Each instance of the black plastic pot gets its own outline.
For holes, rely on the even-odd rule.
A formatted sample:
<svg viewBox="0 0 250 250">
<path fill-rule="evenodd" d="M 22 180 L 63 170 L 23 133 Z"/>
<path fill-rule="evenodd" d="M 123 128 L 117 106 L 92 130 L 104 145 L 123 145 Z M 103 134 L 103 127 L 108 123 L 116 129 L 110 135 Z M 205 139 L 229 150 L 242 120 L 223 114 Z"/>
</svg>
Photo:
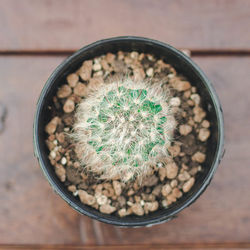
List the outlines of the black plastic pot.
<svg viewBox="0 0 250 250">
<path fill-rule="evenodd" d="M 222 109 L 214 89 L 208 79 L 198 66 L 188 57 L 181 52 L 167 44 L 153 40 L 144 38 L 127 36 L 129 37 L 120 37 L 103 40 L 96 42 L 81 49 L 68 58 L 57 67 L 46 83 L 41 93 L 37 106 L 34 122 L 34 148 L 35 154 L 45 175 L 53 189 L 73 208 L 80 213 L 103 222 L 119 226 L 133 227 L 142 226 L 150 226 L 156 224 L 162 223 L 171 219 L 183 209 L 191 204 L 199 197 L 209 184 L 219 164 L 224 152 L 224 133 Z M 116 53 L 118 50 L 125 51 L 135 51 L 149 53 L 161 58 L 172 65 L 180 72 L 188 78 L 192 84 L 196 86 L 202 98 L 207 115 L 208 120 L 211 121 L 211 135 L 208 142 L 208 149 L 206 161 L 203 165 L 204 171 L 197 177 L 196 182 L 192 189 L 169 208 L 160 210 L 142 217 L 132 215 L 127 217 L 121 218 L 114 215 L 105 215 L 96 210 L 81 203 L 78 198 L 73 196 L 64 185 L 57 177 L 51 164 L 48 158 L 49 152 L 45 144 L 46 135 L 44 131 L 45 126 L 51 118 L 50 110 L 48 108 L 52 101 L 52 97 L 56 94 L 58 87 L 66 81 L 66 76 L 78 69 L 83 61 L 89 59 L 99 56 L 108 52 Z"/>
</svg>

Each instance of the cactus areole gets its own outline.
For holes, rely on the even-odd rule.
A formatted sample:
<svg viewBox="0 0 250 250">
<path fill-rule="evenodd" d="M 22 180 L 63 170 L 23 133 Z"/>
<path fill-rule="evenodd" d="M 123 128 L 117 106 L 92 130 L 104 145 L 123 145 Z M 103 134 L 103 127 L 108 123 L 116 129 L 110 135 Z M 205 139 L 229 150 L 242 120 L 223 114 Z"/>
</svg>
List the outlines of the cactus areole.
<svg viewBox="0 0 250 250">
<path fill-rule="evenodd" d="M 168 156 L 168 148 L 171 142 L 174 128 L 176 123 L 169 104 L 170 98 L 168 91 L 164 90 L 159 83 L 152 84 L 148 82 L 134 82 L 130 79 L 122 80 L 104 84 L 94 91 L 93 91 L 80 103 L 76 113 L 76 120 L 72 134 L 80 153 L 82 165 L 91 171 L 97 174 L 103 179 L 109 180 L 115 178 L 120 178 L 124 183 L 137 177 L 142 179 L 155 166 Z"/>
</svg>

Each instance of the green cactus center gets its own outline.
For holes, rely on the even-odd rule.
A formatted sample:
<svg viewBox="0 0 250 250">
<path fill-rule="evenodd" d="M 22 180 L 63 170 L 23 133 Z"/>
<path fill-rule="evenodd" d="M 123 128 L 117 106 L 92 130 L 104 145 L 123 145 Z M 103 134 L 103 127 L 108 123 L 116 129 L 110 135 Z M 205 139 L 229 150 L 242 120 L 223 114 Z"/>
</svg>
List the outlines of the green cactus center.
<svg viewBox="0 0 250 250">
<path fill-rule="evenodd" d="M 129 165 L 135 167 L 139 167 L 145 162 L 157 156 L 164 146 L 165 142 L 165 131 L 167 118 L 162 111 L 163 108 L 157 98 L 148 98 L 148 92 L 144 89 L 132 89 L 121 86 L 108 92 L 98 104 L 92 107 L 93 114 L 87 120 L 87 130 L 91 133 L 87 144 L 91 145 L 102 160 L 108 160 L 115 166 Z"/>
</svg>

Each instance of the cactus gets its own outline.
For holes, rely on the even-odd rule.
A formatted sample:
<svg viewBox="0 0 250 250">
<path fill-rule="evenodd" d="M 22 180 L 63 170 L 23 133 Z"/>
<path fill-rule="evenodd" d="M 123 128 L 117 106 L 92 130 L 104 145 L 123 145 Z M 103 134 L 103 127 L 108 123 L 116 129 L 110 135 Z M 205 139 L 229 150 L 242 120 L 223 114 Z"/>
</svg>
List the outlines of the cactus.
<svg viewBox="0 0 250 250">
<path fill-rule="evenodd" d="M 167 92 L 163 90 L 159 84 L 151 84 L 147 82 L 134 82 L 130 79 L 121 80 L 102 85 L 79 104 L 76 114 L 76 121 L 73 128 L 72 136 L 81 152 L 81 162 L 87 169 L 97 174 L 103 179 L 109 180 L 114 178 L 118 178 L 125 182 L 132 179 L 145 176 L 155 165 L 168 156 L 167 148 L 170 144 L 175 126 L 175 121 L 169 104 L 170 98 Z"/>
</svg>

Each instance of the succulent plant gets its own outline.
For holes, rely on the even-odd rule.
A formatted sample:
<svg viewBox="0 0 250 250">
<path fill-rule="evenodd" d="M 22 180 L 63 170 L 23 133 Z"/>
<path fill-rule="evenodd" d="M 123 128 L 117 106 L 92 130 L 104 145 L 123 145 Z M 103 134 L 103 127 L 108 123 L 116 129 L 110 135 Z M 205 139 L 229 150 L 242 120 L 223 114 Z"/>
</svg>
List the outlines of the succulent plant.
<svg viewBox="0 0 250 250">
<path fill-rule="evenodd" d="M 160 84 L 151 84 L 148 82 L 134 82 L 130 79 L 124 80 L 103 84 L 80 103 L 76 112 L 76 121 L 73 129 L 72 136 L 81 152 L 81 162 L 87 169 L 97 174 L 104 179 L 108 179 L 118 178 L 125 182 L 132 179 L 145 176 L 149 171 L 163 159 L 169 156 L 167 149 L 171 143 L 175 122 L 169 103 L 170 99 L 167 91 L 164 91 Z"/>
</svg>

